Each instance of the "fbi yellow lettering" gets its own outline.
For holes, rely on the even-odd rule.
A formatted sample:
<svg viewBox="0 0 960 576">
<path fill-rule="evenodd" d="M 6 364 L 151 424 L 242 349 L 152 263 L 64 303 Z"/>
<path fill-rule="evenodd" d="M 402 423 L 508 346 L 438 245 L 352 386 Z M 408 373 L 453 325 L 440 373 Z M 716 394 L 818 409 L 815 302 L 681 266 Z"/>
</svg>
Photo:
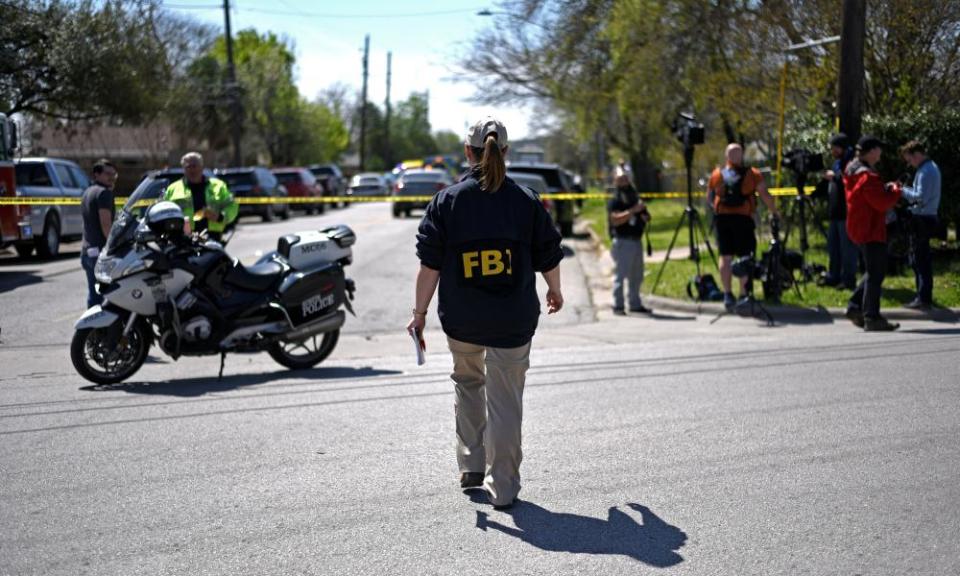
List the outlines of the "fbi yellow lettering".
<svg viewBox="0 0 960 576">
<path fill-rule="evenodd" d="M 483 250 L 481 253 L 482 266 L 481 271 L 482 276 L 490 276 L 502 274 L 505 269 L 502 253 L 498 250 Z"/>
<path fill-rule="evenodd" d="M 471 252 L 462 253 L 464 273 L 464 277 L 469 279 L 473 277 L 473 268 L 479 267 L 479 252 L 475 251 Z"/>
<path fill-rule="evenodd" d="M 512 253 L 510 249 L 505 249 L 507 264 L 506 274 L 512 275 Z"/>
</svg>

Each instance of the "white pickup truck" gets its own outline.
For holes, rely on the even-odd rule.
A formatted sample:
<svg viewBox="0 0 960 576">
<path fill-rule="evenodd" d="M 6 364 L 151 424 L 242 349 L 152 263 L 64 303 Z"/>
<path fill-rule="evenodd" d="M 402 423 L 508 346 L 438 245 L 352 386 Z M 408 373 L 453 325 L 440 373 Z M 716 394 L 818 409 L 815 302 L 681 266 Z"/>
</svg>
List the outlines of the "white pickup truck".
<svg viewBox="0 0 960 576">
<path fill-rule="evenodd" d="M 89 186 L 91 181 L 88 175 L 74 162 L 61 159 L 34 157 L 15 160 L 15 175 L 17 196 L 28 198 L 73 198 L 80 199 L 84 190 Z M 83 224 L 80 205 L 35 205 L 30 208 L 30 219 L 33 235 L 33 241 L 22 241 L 15 244 L 16 251 L 22 257 L 29 256 L 35 248 L 38 255 L 45 258 L 58 256 L 61 242 L 81 239 L 83 232 Z"/>
</svg>

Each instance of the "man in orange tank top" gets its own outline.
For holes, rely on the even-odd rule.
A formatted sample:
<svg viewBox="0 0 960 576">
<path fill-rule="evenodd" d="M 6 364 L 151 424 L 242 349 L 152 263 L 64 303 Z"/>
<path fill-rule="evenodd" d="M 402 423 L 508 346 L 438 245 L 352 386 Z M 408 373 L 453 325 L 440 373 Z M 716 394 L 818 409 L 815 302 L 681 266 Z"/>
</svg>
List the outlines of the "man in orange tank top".
<svg viewBox="0 0 960 576">
<path fill-rule="evenodd" d="M 715 213 L 715 223 L 720 261 L 719 269 L 724 292 L 724 306 L 731 311 L 736 305 L 732 291 L 732 262 L 734 256 L 752 256 L 756 249 L 755 223 L 754 218 L 758 194 L 774 217 L 780 217 L 774 198 L 768 192 L 762 175 L 757 169 L 743 166 L 743 149 L 739 144 L 733 143 L 727 146 L 725 153 L 726 162 L 723 168 L 716 168 L 710 178 L 708 186 L 708 197 Z M 746 298 L 748 277 L 741 279 L 741 296 Z"/>
</svg>

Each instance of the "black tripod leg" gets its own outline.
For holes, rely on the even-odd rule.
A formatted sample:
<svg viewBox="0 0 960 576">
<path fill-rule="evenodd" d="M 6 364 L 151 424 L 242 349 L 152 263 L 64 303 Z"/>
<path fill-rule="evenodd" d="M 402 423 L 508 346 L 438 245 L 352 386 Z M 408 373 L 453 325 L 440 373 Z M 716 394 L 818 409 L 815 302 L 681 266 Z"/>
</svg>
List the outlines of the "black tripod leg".
<svg viewBox="0 0 960 576">
<path fill-rule="evenodd" d="M 785 213 L 785 226 L 784 230 L 783 245 L 785 249 L 788 245 L 788 243 L 793 226 L 794 214 L 796 210 L 796 203 L 790 205 L 787 209 Z"/>
<path fill-rule="evenodd" d="M 702 220 L 699 215 L 699 212 L 695 212 L 695 221 L 696 226 L 699 230 L 715 268 L 719 269 L 719 266 L 717 258 L 711 244 L 709 236 L 705 230 Z"/>
<path fill-rule="evenodd" d="M 654 295 L 661 279 L 664 270 L 670 258 L 671 253 L 677 239 L 679 233 L 683 226 L 685 220 L 688 216 L 687 212 L 685 211 L 679 220 L 673 236 L 667 251 L 663 262 L 659 270 L 653 286 L 650 293 Z"/>
<path fill-rule="evenodd" d="M 762 304 L 754 300 L 752 306 L 754 307 L 751 311 L 752 316 L 757 317 L 756 310 L 758 308 L 766 320 L 767 326 L 775 326 L 775 321 L 772 315 L 766 307 Z"/>
</svg>

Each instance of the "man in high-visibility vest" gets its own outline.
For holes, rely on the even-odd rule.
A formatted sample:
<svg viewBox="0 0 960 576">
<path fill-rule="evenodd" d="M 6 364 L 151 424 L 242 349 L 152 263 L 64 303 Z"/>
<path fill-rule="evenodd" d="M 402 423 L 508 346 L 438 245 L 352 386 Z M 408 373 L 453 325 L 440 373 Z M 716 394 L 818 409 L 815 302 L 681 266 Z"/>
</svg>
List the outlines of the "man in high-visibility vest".
<svg viewBox="0 0 960 576">
<path fill-rule="evenodd" d="M 182 210 L 185 216 L 185 232 L 207 230 L 210 238 L 219 241 L 226 227 L 238 217 L 239 207 L 224 181 L 217 178 L 208 177 L 203 173 L 203 158 L 198 152 L 189 152 L 182 157 L 181 164 L 184 170 L 184 178 L 171 183 L 165 191 L 164 200 L 175 202 Z"/>
</svg>

